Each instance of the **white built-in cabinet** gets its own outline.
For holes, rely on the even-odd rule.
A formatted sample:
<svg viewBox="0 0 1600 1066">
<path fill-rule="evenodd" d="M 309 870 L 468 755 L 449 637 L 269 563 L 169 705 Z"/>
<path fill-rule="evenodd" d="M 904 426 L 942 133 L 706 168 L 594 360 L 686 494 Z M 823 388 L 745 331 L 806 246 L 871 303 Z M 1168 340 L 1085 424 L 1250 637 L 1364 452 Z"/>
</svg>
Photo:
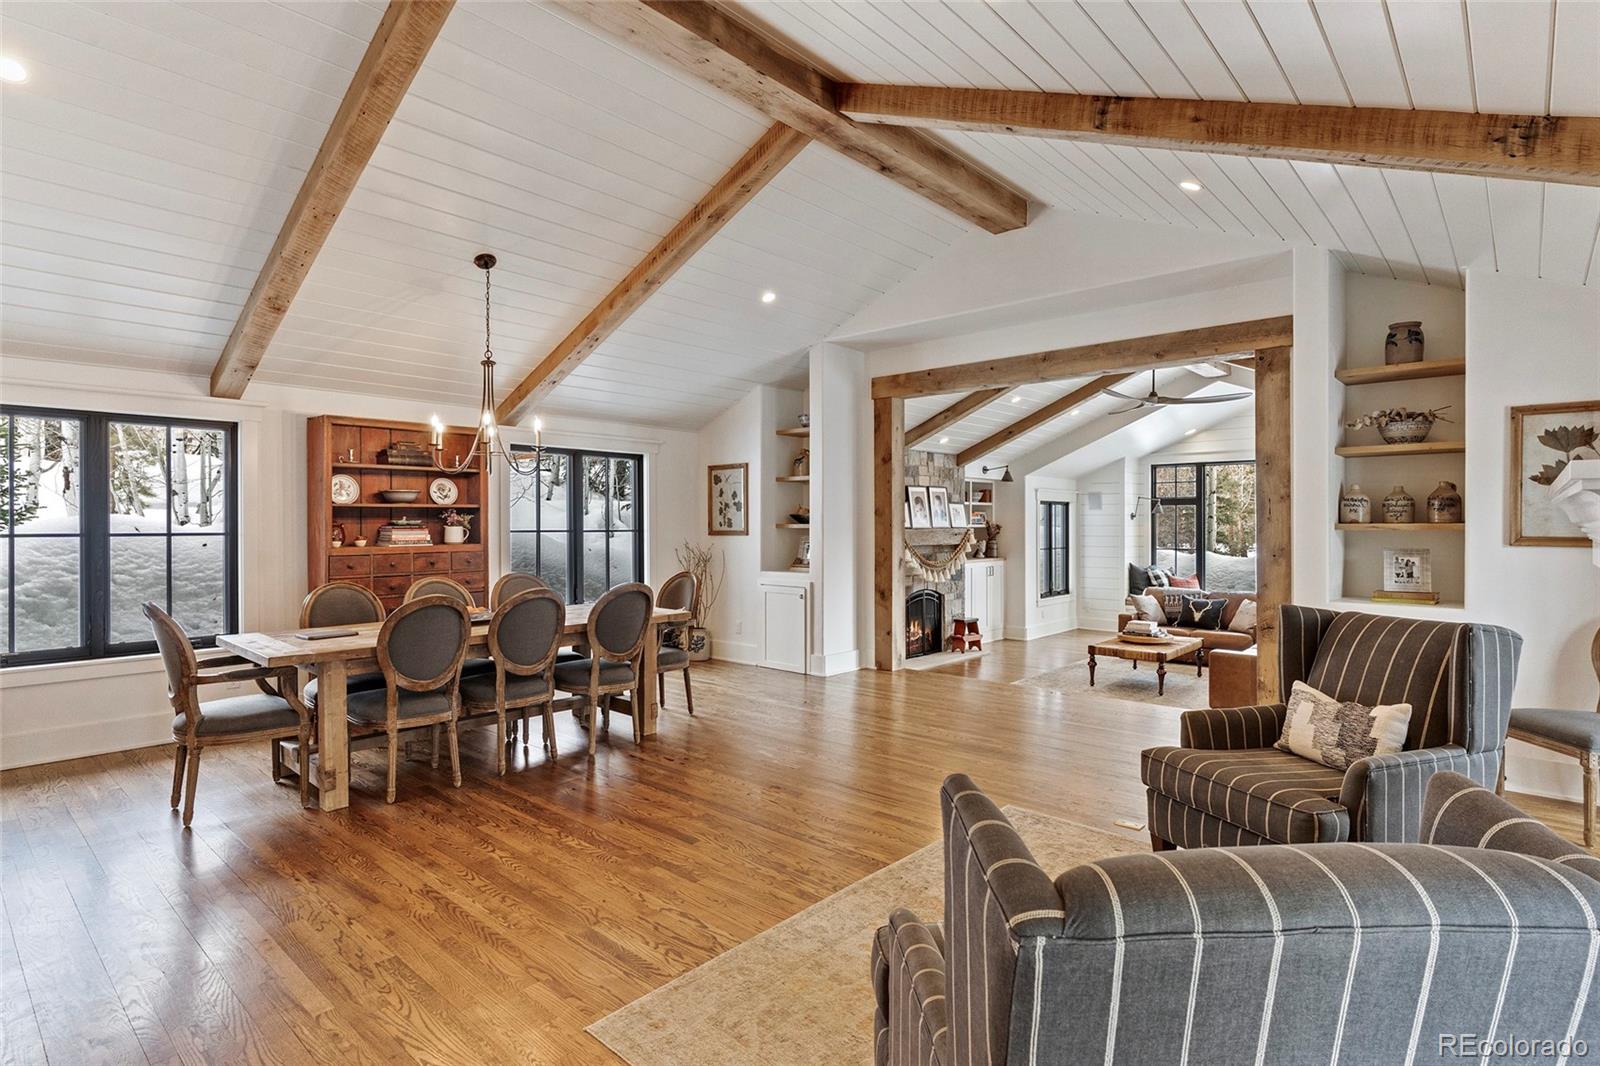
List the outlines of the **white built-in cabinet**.
<svg viewBox="0 0 1600 1066">
<path fill-rule="evenodd" d="M 762 617 L 760 663 L 764 667 L 806 674 L 810 660 L 810 583 L 764 581 L 759 585 Z"/>
<path fill-rule="evenodd" d="M 965 587 L 964 592 L 965 614 L 978 620 L 980 633 L 986 642 L 1003 639 L 1004 621 L 1004 559 L 970 559 L 964 569 Z"/>
</svg>

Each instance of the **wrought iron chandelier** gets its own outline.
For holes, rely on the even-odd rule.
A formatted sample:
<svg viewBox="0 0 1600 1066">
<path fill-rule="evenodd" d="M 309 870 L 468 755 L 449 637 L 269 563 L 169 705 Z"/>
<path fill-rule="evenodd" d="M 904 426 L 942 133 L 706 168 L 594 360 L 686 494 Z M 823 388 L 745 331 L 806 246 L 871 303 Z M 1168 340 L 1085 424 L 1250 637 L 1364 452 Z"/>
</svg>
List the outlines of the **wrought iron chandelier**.
<svg viewBox="0 0 1600 1066">
<path fill-rule="evenodd" d="M 499 453 L 503 460 L 517 473 L 527 475 L 539 472 L 543 461 L 541 421 L 536 417 L 534 421 L 534 445 L 520 460 L 497 434 L 494 379 L 495 362 L 491 342 L 491 272 L 497 262 L 495 255 L 486 252 L 476 255 L 473 262 L 485 275 L 485 347 L 481 363 L 482 373 L 481 411 L 473 441 L 467 453 L 454 466 L 443 462 L 445 425 L 436 414 L 430 417 L 434 468 L 447 473 L 460 474 L 471 467 L 480 450 L 484 452 L 486 473 L 492 473 L 495 452 Z"/>
</svg>

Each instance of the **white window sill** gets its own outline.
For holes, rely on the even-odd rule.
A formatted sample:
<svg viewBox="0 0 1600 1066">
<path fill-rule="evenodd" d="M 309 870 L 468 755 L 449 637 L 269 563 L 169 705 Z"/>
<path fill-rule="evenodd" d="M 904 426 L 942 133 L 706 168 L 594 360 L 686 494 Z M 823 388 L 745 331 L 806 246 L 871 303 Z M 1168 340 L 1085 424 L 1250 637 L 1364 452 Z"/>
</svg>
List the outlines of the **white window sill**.
<svg viewBox="0 0 1600 1066">
<path fill-rule="evenodd" d="M 49 684 L 58 684 L 125 676 L 135 676 L 160 673 L 164 670 L 159 653 L 55 663 L 35 664 L 10 667 L 0 670 L 0 691 Z"/>
</svg>

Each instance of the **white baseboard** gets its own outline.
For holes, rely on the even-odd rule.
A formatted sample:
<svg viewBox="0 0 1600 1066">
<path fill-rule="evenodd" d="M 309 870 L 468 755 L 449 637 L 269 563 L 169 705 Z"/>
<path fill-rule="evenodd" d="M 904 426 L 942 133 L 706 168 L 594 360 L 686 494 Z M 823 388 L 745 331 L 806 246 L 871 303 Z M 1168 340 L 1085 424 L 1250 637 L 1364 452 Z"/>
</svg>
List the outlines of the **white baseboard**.
<svg viewBox="0 0 1600 1066">
<path fill-rule="evenodd" d="M 858 671 L 861 667 L 861 654 L 859 649 L 825 655 L 815 654 L 811 655 L 810 671 L 813 676 L 829 676 Z"/>
<path fill-rule="evenodd" d="M 172 742 L 172 712 L 165 709 L 154 713 L 141 713 L 87 724 L 81 723 L 24 732 L 8 732 L 0 749 L 0 769 L 11 769 L 160 745 Z"/>
<path fill-rule="evenodd" d="M 1050 636 L 1069 631 L 1077 627 L 1069 620 L 1060 620 L 1024 626 L 1007 626 L 1003 633 L 1006 639 L 1028 641 Z"/>
<path fill-rule="evenodd" d="M 748 642 L 735 642 L 716 637 L 712 644 L 712 659 L 748 665 L 760 665 L 759 649 L 756 644 Z"/>
</svg>

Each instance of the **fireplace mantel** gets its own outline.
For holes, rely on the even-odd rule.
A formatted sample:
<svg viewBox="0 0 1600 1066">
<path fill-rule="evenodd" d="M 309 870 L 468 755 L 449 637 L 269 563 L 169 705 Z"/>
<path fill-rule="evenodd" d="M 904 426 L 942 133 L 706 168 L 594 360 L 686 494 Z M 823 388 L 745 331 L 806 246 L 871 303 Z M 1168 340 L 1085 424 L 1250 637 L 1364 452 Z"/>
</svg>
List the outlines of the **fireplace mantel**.
<svg viewBox="0 0 1600 1066">
<path fill-rule="evenodd" d="M 946 528 L 914 529 L 908 528 L 903 531 L 905 544 L 919 547 L 934 546 L 953 546 L 959 542 L 967 528 Z"/>
</svg>

